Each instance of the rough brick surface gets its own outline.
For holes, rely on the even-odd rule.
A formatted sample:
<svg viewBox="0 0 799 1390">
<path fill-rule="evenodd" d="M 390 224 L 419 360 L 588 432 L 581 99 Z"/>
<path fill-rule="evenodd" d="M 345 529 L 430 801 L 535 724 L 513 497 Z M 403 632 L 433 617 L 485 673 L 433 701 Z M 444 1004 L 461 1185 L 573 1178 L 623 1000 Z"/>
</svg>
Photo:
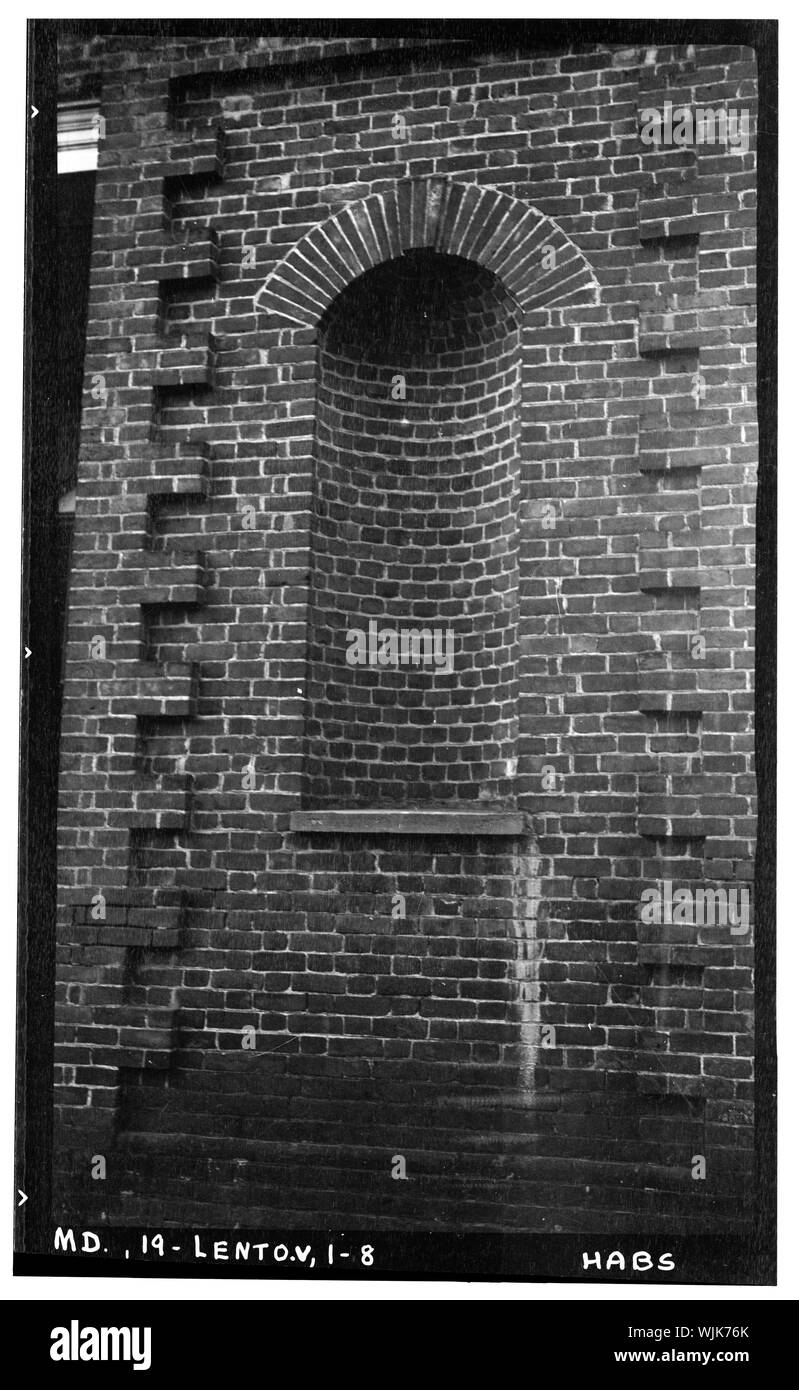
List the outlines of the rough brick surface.
<svg viewBox="0 0 799 1390">
<path fill-rule="evenodd" d="M 637 50 L 482 54 L 469 42 L 408 57 L 404 40 L 153 40 L 116 37 L 61 44 L 64 95 L 98 91 L 106 126 L 98 177 L 61 753 L 57 1055 L 57 1212 L 122 1222 L 393 1225 L 528 1230 L 730 1229 L 747 1218 L 752 1122 L 752 932 L 641 921 L 641 893 L 652 885 L 741 887 L 751 880 L 755 826 L 752 722 L 754 501 L 757 460 L 754 351 L 754 148 L 645 146 L 640 111 L 665 99 L 757 106 L 754 57 L 743 49 Z M 453 630 L 455 673 L 346 665 L 345 632 L 370 620 Z M 387 833 L 377 820 L 316 829 L 297 812 L 441 808 L 523 815 L 509 835 L 481 834 L 477 823 Z M 405 1155 L 410 1182 L 391 1181 L 392 1155 Z M 109 1157 L 107 1182 L 89 1179 L 95 1153 Z M 694 1154 L 707 1156 L 707 1181 L 691 1180 Z"/>
</svg>

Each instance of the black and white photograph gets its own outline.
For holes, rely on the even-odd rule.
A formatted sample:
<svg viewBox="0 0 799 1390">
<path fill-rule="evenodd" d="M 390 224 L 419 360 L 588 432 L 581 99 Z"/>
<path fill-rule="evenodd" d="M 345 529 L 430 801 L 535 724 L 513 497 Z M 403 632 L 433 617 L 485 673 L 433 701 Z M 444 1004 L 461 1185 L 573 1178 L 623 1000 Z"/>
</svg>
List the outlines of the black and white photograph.
<svg viewBox="0 0 799 1390">
<path fill-rule="evenodd" d="M 29 19 L 27 27 L 24 400 L 22 483 L 15 1272 L 23 1275 L 260 1280 L 404 1280 L 569 1281 L 579 1285 L 774 1285 L 776 1278 L 776 356 L 777 20 L 762 18 L 416 18 Z M 69 1323 L 54 1331 L 51 1361 L 106 1358 Z M 710 1359 L 712 1345 L 686 1331 L 664 1359 Z"/>
</svg>

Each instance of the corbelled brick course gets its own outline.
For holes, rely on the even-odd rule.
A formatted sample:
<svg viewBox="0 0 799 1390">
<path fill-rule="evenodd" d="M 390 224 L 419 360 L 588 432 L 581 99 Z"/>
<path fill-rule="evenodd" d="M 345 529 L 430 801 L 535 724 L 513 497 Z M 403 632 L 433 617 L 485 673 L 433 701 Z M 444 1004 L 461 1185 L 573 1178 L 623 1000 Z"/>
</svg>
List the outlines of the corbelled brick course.
<svg viewBox="0 0 799 1390">
<path fill-rule="evenodd" d="M 753 540 L 757 456 L 754 351 L 755 62 L 749 50 L 710 47 L 483 54 L 471 39 L 437 49 L 407 40 L 70 39 L 60 46 L 64 94 L 98 90 L 106 129 L 98 176 L 62 735 L 57 1086 L 57 1212 L 125 1223 L 406 1225 L 525 1230 L 731 1229 L 748 1215 L 752 1109 L 752 933 L 640 920 L 645 888 L 748 885 L 753 863 Z M 455 675 L 360 670 L 344 662 L 344 632 L 372 618 L 454 629 Z M 661 100 L 748 107 L 751 147 L 644 145 L 640 112 Z M 455 819 L 381 822 L 378 811 L 443 806 Z M 493 835 L 465 812 L 508 817 Z M 371 812 L 363 822 L 324 820 L 325 811 Z M 108 1157 L 106 1182 L 89 1177 L 96 1152 Z M 395 1154 L 406 1157 L 408 1182 L 391 1180 Z M 693 1155 L 707 1157 L 706 1180 L 691 1179 Z"/>
</svg>

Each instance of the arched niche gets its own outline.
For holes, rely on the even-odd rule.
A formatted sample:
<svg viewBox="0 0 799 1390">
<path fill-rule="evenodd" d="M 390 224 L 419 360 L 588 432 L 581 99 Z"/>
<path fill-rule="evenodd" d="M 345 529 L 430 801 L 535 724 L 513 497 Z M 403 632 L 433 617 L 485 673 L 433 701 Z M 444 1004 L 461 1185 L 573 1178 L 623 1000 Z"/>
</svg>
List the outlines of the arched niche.
<svg viewBox="0 0 799 1390">
<path fill-rule="evenodd" d="M 303 792 L 304 808 L 486 804 L 513 806 L 517 712 L 518 533 L 521 337 L 526 314 L 553 306 L 596 303 L 598 289 L 591 266 L 557 224 L 527 204 L 500 192 L 436 178 L 407 181 L 348 206 L 304 236 L 269 276 L 256 302 L 272 323 L 313 328 L 317 339 L 314 482 Z"/>
<path fill-rule="evenodd" d="M 505 801 L 512 796 L 514 751 L 517 737 L 518 489 L 520 334 L 518 309 L 494 274 L 471 261 L 419 248 L 364 273 L 334 300 L 321 321 L 319 337 L 305 763 L 305 804 L 315 806 Z"/>
</svg>

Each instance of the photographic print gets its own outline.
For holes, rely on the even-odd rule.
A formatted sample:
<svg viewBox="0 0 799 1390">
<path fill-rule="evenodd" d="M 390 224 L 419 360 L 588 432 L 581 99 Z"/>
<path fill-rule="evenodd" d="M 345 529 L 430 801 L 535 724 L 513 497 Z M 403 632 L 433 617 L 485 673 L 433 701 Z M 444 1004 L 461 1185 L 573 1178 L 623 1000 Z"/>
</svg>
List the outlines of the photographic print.
<svg viewBox="0 0 799 1390">
<path fill-rule="evenodd" d="M 28 1271 L 260 1277 L 456 1278 L 742 1284 L 774 1281 L 774 1030 L 776 23 L 770 20 L 65 20 L 30 21 L 20 938 L 17 1268 Z"/>
</svg>

